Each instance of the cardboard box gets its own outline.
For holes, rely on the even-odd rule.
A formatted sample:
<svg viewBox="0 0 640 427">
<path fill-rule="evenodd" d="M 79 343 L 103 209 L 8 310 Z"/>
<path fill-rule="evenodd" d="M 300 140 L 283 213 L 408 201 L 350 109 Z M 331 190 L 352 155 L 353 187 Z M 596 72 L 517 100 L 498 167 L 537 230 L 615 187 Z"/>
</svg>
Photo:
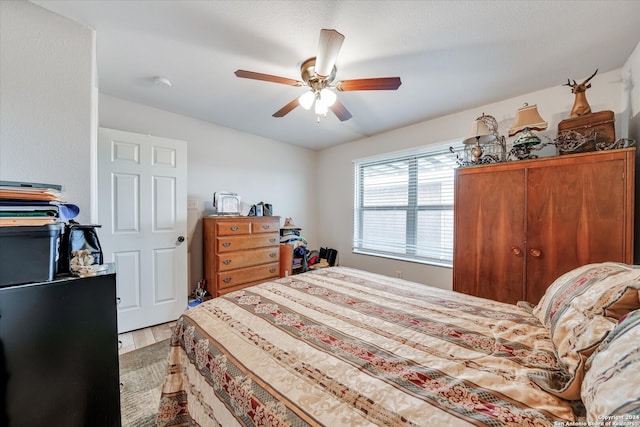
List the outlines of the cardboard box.
<svg viewBox="0 0 640 427">
<path fill-rule="evenodd" d="M 563 120 L 558 125 L 558 132 L 557 141 L 559 154 L 568 154 L 586 152 L 606 149 L 615 142 L 615 117 L 613 111 L 608 110 Z"/>
</svg>

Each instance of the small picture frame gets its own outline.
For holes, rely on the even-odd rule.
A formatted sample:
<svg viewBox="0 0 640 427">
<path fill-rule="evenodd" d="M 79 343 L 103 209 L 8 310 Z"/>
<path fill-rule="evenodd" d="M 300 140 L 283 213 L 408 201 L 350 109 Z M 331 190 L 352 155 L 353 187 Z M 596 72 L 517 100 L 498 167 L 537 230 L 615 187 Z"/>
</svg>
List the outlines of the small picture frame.
<svg viewBox="0 0 640 427">
<path fill-rule="evenodd" d="M 256 216 L 263 216 L 263 205 L 259 204 L 257 204 L 256 207 Z"/>
</svg>

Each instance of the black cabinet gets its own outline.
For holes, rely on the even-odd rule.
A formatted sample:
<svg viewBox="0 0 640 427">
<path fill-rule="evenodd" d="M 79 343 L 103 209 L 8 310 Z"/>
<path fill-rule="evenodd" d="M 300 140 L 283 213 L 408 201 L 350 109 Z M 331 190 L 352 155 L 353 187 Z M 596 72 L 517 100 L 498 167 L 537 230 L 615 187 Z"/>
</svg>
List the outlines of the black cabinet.
<svg viewBox="0 0 640 427">
<path fill-rule="evenodd" d="M 114 273 L 85 278 L 72 278 L 0 288 L 0 425 L 14 427 L 64 426 L 69 427 L 109 427 L 120 426 L 119 368 L 117 342 L 116 282 Z"/>
</svg>

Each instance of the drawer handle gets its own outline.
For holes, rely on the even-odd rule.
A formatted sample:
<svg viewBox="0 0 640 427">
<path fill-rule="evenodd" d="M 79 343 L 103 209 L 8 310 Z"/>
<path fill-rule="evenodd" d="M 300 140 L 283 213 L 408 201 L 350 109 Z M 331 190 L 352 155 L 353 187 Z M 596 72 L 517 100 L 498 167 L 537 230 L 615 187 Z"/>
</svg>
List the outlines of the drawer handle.
<svg viewBox="0 0 640 427">
<path fill-rule="evenodd" d="M 223 264 L 228 265 L 233 261 L 230 259 L 225 259 L 223 262 Z"/>
<path fill-rule="evenodd" d="M 277 254 L 273 252 L 268 255 L 272 258 L 273 258 L 277 256 Z"/>
<path fill-rule="evenodd" d="M 268 271 L 271 273 L 275 273 L 276 269 L 274 268 L 272 268 Z"/>
<path fill-rule="evenodd" d="M 262 227 L 264 230 L 268 230 L 270 227 L 270 225 L 264 225 Z"/>
<path fill-rule="evenodd" d="M 230 230 L 236 232 L 234 231 L 238 231 L 238 228 L 240 227 L 236 226 L 232 226 L 231 225 Z"/>
<path fill-rule="evenodd" d="M 227 248 L 231 246 L 231 242 L 225 242 L 221 245 L 226 248 Z"/>
<path fill-rule="evenodd" d="M 272 237 L 272 238 L 269 239 L 270 244 L 271 243 L 275 243 L 277 239 Z"/>
<path fill-rule="evenodd" d="M 536 257 L 540 257 L 541 253 L 541 250 L 536 248 L 531 248 L 529 252 L 531 256 Z"/>
<path fill-rule="evenodd" d="M 521 255 L 522 252 L 521 249 L 514 246 L 511 248 L 511 252 L 515 255 L 517 256 Z"/>
<path fill-rule="evenodd" d="M 232 278 L 231 277 L 227 277 L 223 279 L 223 282 L 227 283 L 231 282 Z"/>
</svg>

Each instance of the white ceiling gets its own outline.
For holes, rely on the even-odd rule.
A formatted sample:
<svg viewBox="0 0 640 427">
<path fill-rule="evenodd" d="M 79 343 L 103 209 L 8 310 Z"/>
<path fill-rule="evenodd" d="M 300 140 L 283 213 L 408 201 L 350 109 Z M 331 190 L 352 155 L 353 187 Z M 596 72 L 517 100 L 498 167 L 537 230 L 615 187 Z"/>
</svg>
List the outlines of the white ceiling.
<svg viewBox="0 0 640 427">
<path fill-rule="evenodd" d="M 640 39 L 640 1 L 327 1 L 245 1 L 131 0 L 114 1 L 31 0 L 36 4 L 96 29 L 99 89 L 102 93 L 280 141 L 314 149 L 319 149 L 564 83 L 569 79 L 582 80 L 598 68 L 600 73 L 622 67 Z M 401 76 L 402 84 L 397 91 L 338 92 L 339 98 L 354 117 L 342 123 L 331 113 L 316 124 L 314 112 L 297 108 L 283 118 L 272 118 L 273 113 L 304 92 L 305 88 L 238 78 L 233 74 L 237 68 L 300 80 L 299 68 L 302 61 L 315 55 L 321 28 L 335 29 L 346 36 L 337 61 L 337 80 L 373 77 Z M 153 85 L 153 76 L 166 76 L 172 83 L 171 89 Z"/>
</svg>

